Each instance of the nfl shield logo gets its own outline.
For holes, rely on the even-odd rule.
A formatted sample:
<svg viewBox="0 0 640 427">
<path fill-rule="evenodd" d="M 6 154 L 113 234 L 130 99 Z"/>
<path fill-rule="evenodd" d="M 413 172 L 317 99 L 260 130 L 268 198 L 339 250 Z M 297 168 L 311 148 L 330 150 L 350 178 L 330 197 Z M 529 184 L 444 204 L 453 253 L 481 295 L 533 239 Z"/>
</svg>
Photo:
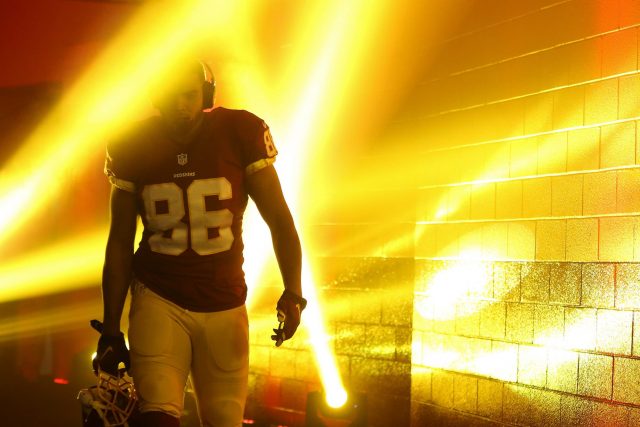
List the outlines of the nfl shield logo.
<svg viewBox="0 0 640 427">
<path fill-rule="evenodd" d="M 179 165 L 183 166 L 188 162 L 188 158 L 186 153 L 182 153 L 177 155 L 177 161 Z"/>
</svg>

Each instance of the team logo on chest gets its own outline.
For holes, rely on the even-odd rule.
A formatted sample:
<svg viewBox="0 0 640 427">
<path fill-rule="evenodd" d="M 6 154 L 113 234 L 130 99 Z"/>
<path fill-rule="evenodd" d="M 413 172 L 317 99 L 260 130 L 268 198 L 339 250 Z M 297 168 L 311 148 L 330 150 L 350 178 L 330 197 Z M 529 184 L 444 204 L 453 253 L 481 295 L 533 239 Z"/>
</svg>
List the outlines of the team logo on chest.
<svg viewBox="0 0 640 427">
<path fill-rule="evenodd" d="M 177 155 L 177 161 L 180 166 L 184 166 L 188 161 L 188 157 L 186 153 L 181 153 Z"/>
</svg>

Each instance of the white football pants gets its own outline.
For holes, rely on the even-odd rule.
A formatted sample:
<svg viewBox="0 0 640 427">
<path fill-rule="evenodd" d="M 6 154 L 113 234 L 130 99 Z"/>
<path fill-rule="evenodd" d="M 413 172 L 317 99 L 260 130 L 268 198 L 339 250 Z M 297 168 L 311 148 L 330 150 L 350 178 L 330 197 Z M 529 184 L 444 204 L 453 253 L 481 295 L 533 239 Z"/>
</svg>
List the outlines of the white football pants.
<svg viewBox="0 0 640 427">
<path fill-rule="evenodd" d="M 206 427 L 241 427 L 247 392 L 249 350 L 248 335 L 248 320 L 245 306 L 219 312 L 201 313 L 188 311 L 161 297 L 139 282 L 134 280 L 129 321 L 129 338 L 131 362 L 131 373 L 139 399 L 140 412 L 161 411 L 179 418 L 183 411 L 185 385 L 190 372 L 202 425 Z"/>
</svg>

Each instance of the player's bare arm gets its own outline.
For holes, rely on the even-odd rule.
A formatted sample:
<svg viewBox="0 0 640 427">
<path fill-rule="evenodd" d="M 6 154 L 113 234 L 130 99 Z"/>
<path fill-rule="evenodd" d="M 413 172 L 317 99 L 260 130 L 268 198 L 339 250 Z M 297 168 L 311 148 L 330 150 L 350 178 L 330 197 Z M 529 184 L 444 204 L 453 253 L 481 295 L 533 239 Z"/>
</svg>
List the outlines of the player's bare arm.
<svg viewBox="0 0 640 427">
<path fill-rule="evenodd" d="M 269 166 L 247 176 L 247 183 L 248 193 L 255 203 L 262 217 L 270 228 L 275 253 L 282 276 L 285 288 L 298 296 L 302 296 L 301 283 L 301 248 L 299 239 L 292 216 L 284 198 L 279 180 L 274 166 Z"/>
<path fill-rule="evenodd" d="M 114 186 L 111 192 L 110 207 L 111 219 L 109 235 L 106 248 L 102 287 L 103 294 L 104 324 L 104 334 L 114 336 L 120 333 L 120 322 L 124 304 L 131 279 L 132 269 L 133 248 L 136 229 L 137 214 L 135 194 L 118 188 Z"/>
<path fill-rule="evenodd" d="M 271 336 L 277 347 L 293 336 L 300 322 L 301 314 L 306 305 L 306 300 L 302 298 L 301 279 L 301 246 L 290 211 L 285 201 L 277 174 L 273 166 L 268 166 L 247 177 L 247 184 L 248 192 L 271 231 L 274 249 L 284 283 L 285 290 L 276 305 L 279 327 L 273 330 L 275 334 Z"/>
</svg>

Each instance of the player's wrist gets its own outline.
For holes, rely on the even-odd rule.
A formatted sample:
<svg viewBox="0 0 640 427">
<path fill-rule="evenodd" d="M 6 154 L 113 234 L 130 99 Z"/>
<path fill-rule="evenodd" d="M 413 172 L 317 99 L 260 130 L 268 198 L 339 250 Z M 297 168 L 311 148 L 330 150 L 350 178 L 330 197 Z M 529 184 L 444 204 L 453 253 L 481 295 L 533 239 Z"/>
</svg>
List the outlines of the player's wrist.
<svg viewBox="0 0 640 427">
<path fill-rule="evenodd" d="M 307 304 L 307 300 L 300 295 L 288 289 L 285 289 L 280 299 L 290 301 L 296 304 L 300 305 L 300 310 L 304 310 L 305 309 Z"/>
</svg>

